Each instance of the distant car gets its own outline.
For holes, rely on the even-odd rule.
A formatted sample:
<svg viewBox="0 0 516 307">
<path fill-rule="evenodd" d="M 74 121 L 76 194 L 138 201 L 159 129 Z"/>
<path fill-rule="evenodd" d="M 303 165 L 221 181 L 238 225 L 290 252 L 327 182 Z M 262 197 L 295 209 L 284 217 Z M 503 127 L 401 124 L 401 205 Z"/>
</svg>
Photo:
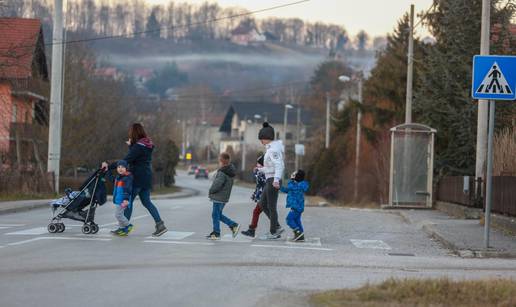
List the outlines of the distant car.
<svg viewBox="0 0 516 307">
<path fill-rule="evenodd" d="M 191 165 L 188 170 L 188 175 L 194 175 L 196 171 L 199 167 L 196 165 Z"/>
<path fill-rule="evenodd" d="M 205 178 L 208 179 L 209 177 L 209 173 L 207 169 L 203 168 L 198 168 L 195 172 L 195 179 L 201 178 Z"/>
</svg>

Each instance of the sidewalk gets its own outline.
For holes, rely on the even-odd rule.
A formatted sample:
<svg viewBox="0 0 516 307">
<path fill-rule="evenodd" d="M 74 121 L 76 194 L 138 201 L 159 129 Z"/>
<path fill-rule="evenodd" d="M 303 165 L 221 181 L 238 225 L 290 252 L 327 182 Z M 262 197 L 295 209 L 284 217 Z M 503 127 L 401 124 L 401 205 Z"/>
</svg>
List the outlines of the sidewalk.
<svg viewBox="0 0 516 307">
<path fill-rule="evenodd" d="M 469 258 L 516 258 L 516 237 L 508 235 L 496 229 L 491 228 L 490 237 L 490 247 L 488 250 L 484 249 L 484 226 L 480 224 L 480 220 L 468 220 L 451 217 L 445 213 L 434 210 L 401 210 L 393 212 L 398 212 L 407 222 L 415 225 L 440 242 L 460 257 Z"/>
<path fill-rule="evenodd" d="M 18 212 L 41 208 L 50 207 L 49 203 L 53 199 L 47 199 L 45 200 L 30 200 L 10 201 L 0 202 L 0 215 L 5 214 Z M 189 188 L 179 186 L 181 189 L 181 191 L 175 193 L 167 194 L 162 194 L 152 195 L 151 199 L 159 200 L 168 199 L 186 198 L 198 195 L 199 191 Z M 108 196 L 108 201 L 112 200 L 112 196 Z"/>
</svg>

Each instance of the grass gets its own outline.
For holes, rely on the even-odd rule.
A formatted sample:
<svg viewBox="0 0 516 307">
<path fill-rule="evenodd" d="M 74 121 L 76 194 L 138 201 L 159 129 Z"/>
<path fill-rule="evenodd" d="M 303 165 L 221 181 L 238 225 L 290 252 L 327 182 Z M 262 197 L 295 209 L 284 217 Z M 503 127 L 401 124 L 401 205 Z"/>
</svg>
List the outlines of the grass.
<svg viewBox="0 0 516 307">
<path fill-rule="evenodd" d="M 516 306 L 516 284 L 515 280 L 501 279 L 478 280 L 472 281 L 454 281 L 444 278 L 442 279 L 390 279 L 378 285 L 366 285 L 358 289 L 340 290 L 329 291 L 312 295 L 309 302 L 313 306 L 329 307 L 336 306 L 394 307 L 409 306 L 450 306 L 459 307 Z"/>
</svg>

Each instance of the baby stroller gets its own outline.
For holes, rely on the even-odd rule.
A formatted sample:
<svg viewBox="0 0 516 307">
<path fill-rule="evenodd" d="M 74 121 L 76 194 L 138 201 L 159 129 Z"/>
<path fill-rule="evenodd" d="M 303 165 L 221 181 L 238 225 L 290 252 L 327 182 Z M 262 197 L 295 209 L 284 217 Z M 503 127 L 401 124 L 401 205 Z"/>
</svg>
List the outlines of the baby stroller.
<svg viewBox="0 0 516 307">
<path fill-rule="evenodd" d="M 61 233 L 65 231 L 65 225 L 61 221 L 62 217 L 83 222 L 82 231 L 85 234 L 95 234 L 99 231 L 99 227 L 94 221 L 96 207 L 104 204 L 107 199 L 107 194 L 104 177 L 106 172 L 101 169 L 99 169 L 84 182 L 78 191 L 72 191 L 70 188 L 65 190 L 65 196 L 50 203 L 52 211 L 52 217 L 50 223 L 47 228 L 49 233 Z"/>
</svg>

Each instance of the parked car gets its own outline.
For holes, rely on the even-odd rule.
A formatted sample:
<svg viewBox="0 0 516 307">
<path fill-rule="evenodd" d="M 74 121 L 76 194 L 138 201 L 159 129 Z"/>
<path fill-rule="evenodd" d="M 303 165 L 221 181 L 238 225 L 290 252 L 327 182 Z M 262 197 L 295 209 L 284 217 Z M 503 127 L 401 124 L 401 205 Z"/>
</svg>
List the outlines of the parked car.
<svg viewBox="0 0 516 307">
<path fill-rule="evenodd" d="M 207 169 L 203 168 L 198 168 L 195 172 L 195 179 L 201 178 L 205 178 L 208 179 L 209 177 L 209 173 Z"/>
<path fill-rule="evenodd" d="M 191 165 L 188 170 L 188 175 L 194 175 L 197 169 L 199 168 L 198 165 Z"/>
</svg>

